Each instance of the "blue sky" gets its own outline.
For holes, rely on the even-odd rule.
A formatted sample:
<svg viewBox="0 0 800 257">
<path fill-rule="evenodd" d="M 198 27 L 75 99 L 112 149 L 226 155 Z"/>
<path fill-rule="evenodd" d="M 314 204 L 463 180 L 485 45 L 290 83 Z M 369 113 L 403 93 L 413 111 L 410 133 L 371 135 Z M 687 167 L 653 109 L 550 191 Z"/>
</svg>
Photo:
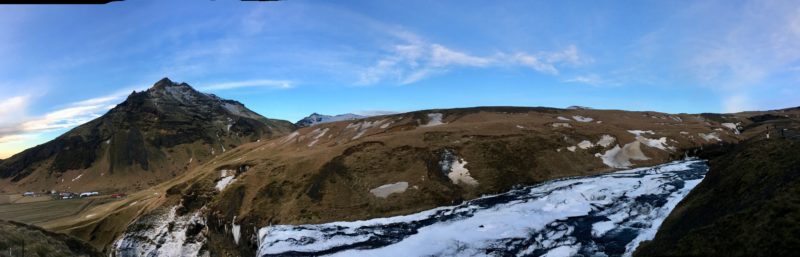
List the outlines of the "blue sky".
<svg viewBox="0 0 800 257">
<path fill-rule="evenodd" d="M 144 90 L 163 77 L 188 83 L 199 89 L 241 102 L 264 116 L 295 121 L 312 112 L 333 114 L 493 105 L 541 106 L 562 107 L 580 105 L 597 108 L 697 113 L 784 108 L 800 104 L 800 1 L 505 1 L 493 4 L 482 1 L 348 1 L 309 1 L 295 0 L 265 3 L 229 1 L 128 1 L 95 6 L 0 6 L 0 159 L 48 140 L 108 110 L 134 90 Z"/>
</svg>

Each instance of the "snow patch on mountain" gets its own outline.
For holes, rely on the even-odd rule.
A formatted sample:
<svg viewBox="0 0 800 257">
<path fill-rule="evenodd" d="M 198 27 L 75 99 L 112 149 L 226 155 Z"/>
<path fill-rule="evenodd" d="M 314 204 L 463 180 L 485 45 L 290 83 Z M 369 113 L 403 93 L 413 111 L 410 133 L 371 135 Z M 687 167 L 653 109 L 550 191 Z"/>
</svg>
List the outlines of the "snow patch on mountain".
<svg viewBox="0 0 800 257">
<path fill-rule="evenodd" d="M 632 165 L 631 160 L 648 160 L 649 158 L 645 156 L 641 149 L 641 144 L 638 140 L 630 143 L 626 144 L 622 147 L 618 145 L 611 149 L 606 151 L 600 158 L 602 159 L 603 163 L 610 167 L 615 168 L 627 168 Z"/>
<path fill-rule="evenodd" d="M 375 196 L 381 198 L 386 198 L 390 195 L 396 193 L 404 193 L 407 189 L 409 184 L 406 182 L 399 182 L 395 183 L 382 185 L 376 188 L 371 189 L 370 192 Z"/>
</svg>

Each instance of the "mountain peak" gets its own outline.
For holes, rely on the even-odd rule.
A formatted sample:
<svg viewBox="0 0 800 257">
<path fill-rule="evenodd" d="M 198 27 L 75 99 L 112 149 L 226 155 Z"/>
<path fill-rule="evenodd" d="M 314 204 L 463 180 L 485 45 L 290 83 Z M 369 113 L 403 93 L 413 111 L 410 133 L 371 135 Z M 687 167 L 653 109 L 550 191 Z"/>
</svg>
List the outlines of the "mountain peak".
<svg viewBox="0 0 800 257">
<path fill-rule="evenodd" d="M 162 90 L 169 86 L 171 86 L 178 85 L 174 82 L 172 81 L 167 77 L 165 77 L 155 83 L 150 89 L 153 90 Z"/>
</svg>

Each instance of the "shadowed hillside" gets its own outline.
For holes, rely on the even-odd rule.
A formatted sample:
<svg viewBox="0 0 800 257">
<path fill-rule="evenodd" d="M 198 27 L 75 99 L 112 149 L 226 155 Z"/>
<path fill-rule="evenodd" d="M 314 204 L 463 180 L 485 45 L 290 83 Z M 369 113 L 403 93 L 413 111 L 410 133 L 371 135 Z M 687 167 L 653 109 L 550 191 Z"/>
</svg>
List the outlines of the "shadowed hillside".
<svg viewBox="0 0 800 257">
<path fill-rule="evenodd" d="M 692 191 L 665 221 L 654 240 L 643 244 L 636 252 L 636 256 L 790 256 L 800 252 L 800 133 L 800 123 L 781 115 L 761 115 L 752 117 L 759 122 L 750 127 L 771 127 L 769 131 L 763 132 L 746 141 L 717 152 L 716 156 L 711 156 L 710 171 L 705 180 Z"/>
</svg>

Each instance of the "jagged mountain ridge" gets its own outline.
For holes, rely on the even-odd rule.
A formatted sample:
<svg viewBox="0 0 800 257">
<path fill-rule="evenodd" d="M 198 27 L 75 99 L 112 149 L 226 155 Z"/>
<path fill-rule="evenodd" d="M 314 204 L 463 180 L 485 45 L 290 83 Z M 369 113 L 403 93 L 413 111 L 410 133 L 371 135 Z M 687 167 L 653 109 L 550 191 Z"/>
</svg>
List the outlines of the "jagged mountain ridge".
<svg viewBox="0 0 800 257">
<path fill-rule="evenodd" d="M 315 112 L 308 116 L 296 122 L 295 125 L 299 127 L 307 127 L 319 124 L 332 122 L 348 120 L 356 120 L 365 118 L 368 116 L 359 115 L 350 113 L 335 115 L 334 116 L 330 115 L 319 114 Z"/>
<path fill-rule="evenodd" d="M 104 115 L 71 130 L 53 140 L 21 152 L 0 163 L 0 179 L 5 179 L 29 190 L 48 190 L 52 188 L 72 189 L 76 186 L 89 189 L 92 185 L 65 185 L 85 178 L 83 173 L 93 173 L 94 177 L 121 176 L 126 173 L 143 175 L 145 182 L 156 183 L 185 170 L 195 162 L 201 162 L 240 144 L 287 133 L 295 128 L 289 121 L 268 119 L 248 109 L 237 101 L 223 99 L 211 94 L 198 92 L 186 83 L 176 83 L 164 78 L 145 91 L 131 93 L 126 100 L 110 110 Z M 126 187 L 125 181 L 116 181 L 111 185 L 97 184 L 101 189 Z"/>
</svg>

